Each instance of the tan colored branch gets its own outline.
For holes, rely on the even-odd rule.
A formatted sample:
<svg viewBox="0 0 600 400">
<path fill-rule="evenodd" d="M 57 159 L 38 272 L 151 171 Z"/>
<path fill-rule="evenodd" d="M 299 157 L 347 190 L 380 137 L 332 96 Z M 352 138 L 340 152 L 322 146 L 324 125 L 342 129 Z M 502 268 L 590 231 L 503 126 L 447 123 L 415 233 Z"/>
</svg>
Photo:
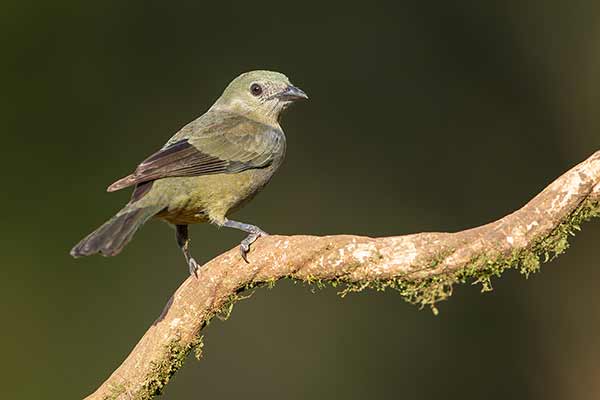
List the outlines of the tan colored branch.
<svg viewBox="0 0 600 400">
<path fill-rule="evenodd" d="M 567 249 L 567 236 L 579 229 L 579 223 L 598 214 L 600 193 L 600 151 L 560 177 L 521 209 L 497 221 L 476 228 L 454 233 L 424 233 L 393 237 L 373 238 L 349 235 L 325 236 L 271 236 L 258 240 L 250 254 L 250 265 L 242 262 L 237 247 L 206 263 L 200 270 L 198 278 L 189 277 L 176 291 L 160 316 L 148 330 L 122 364 L 88 399 L 147 399 L 160 392 L 171 376 L 182 364 L 189 351 L 200 344 L 200 331 L 213 316 L 236 300 L 238 294 L 246 288 L 287 277 L 312 283 L 316 281 L 347 285 L 345 290 L 358 290 L 367 287 L 396 289 L 409 301 L 423 305 L 432 304 L 449 296 L 453 283 L 468 281 L 482 282 L 484 289 L 488 288 L 490 278 L 508 268 L 518 268 L 525 273 L 536 271 L 541 260 L 545 261 Z"/>
</svg>

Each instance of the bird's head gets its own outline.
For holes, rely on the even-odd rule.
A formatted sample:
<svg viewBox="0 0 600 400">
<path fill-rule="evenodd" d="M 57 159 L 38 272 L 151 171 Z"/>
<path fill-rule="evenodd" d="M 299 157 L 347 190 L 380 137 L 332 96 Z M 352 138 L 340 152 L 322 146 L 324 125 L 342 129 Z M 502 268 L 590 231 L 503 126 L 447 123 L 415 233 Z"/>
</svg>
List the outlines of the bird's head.
<svg viewBox="0 0 600 400">
<path fill-rule="evenodd" d="M 295 101 L 309 98 L 302 90 L 292 85 L 286 75 L 276 72 L 258 70 L 245 73 L 237 77 L 229 84 L 213 107 L 225 111 L 238 113 L 261 122 L 273 125 L 277 124 L 281 112 Z"/>
</svg>

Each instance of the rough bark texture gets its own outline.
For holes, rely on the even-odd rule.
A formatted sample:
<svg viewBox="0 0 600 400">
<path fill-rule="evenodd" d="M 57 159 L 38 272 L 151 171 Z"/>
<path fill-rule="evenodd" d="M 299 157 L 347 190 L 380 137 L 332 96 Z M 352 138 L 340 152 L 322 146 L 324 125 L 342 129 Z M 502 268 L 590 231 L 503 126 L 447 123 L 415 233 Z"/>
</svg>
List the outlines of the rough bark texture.
<svg viewBox="0 0 600 400">
<path fill-rule="evenodd" d="M 600 151 L 560 177 L 521 209 L 497 221 L 476 228 L 454 233 L 424 233 L 393 237 L 373 238 L 348 235 L 326 236 L 271 236 L 257 240 L 249 257 L 251 264 L 241 261 L 237 247 L 208 262 L 200 269 L 198 278 L 190 277 L 176 291 L 159 317 L 148 330 L 122 364 L 88 399 L 148 399 L 159 393 L 193 348 L 200 350 L 202 346 L 200 332 L 210 319 L 220 312 L 227 311 L 243 290 L 287 277 L 311 283 L 342 285 L 342 293 L 366 288 L 395 289 L 410 302 L 435 308 L 434 304 L 450 295 L 453 283 L 469 281 L 480 282 L 485 290 L 490 288 L 490 278 L 509 268 L 516 268 L 526 275 L 539 269 L 540 262 L 549 260 L 568 248 L 567 238 L 579 229 L 580 223 L 599 214 L 600 186 Z"/>
</svg>

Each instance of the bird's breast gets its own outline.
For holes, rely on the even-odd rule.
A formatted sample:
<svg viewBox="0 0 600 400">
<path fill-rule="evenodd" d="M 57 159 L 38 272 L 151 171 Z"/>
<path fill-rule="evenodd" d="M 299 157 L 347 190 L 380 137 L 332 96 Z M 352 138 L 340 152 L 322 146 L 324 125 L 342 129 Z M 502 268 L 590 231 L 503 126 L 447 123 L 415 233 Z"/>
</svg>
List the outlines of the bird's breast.
<svg viewBox="0 0 600 400">
<path fill-rule="evenodd" d="M 158 216 L 172 223 L 179 224 L 189 224 L 209 221 L 217 223 L 223 223 L 227 215 L 240 208 L 250 200 L 268 183 L 278 166 L 273 164 L 264 168 L 248 170 L 233 174 L 220 174 L 191 177 L 179 177 L 167 178 L 156 181 L 152 189 L 163 192 L 166 196 L 167 208 Z"/>
</svg>

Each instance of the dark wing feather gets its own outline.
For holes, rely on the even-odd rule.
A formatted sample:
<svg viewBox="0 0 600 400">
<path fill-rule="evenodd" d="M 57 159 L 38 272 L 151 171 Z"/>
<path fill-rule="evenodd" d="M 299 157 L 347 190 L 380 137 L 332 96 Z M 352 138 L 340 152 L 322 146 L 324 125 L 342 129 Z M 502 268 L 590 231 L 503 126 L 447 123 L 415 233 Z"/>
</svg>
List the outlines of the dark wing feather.
<svg viewBox="0 0 600 400">
<path fill-rule="evenodd" d="M 189 131 L 185 136 L 178 134 L 162 149 L 149 157 L 138 166 L 133 174 L 121 179 L 109 186 L 108 191 L 115 191 L 129 186 L 167 177 L 195 176 L 222 173 L 234 173 L 253 168 L 261 168 L 270 164 L 274 158 L 282 154 L 285 146 L 283 134 L 280 130 L 255 122 L 239 116 L 220 116 L 224 122 L 203 124 L 197 120 L 185 127 L 181 132 Z"/>
</svg>

